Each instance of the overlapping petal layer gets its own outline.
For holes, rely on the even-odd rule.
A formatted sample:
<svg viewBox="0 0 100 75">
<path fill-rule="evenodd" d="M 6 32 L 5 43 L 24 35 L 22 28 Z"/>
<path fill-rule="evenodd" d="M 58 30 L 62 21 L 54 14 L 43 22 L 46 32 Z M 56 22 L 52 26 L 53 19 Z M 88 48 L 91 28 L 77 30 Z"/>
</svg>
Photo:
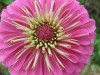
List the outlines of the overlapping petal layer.
<svg viewBox="0 0 100 75">
<path fill-rule="evenodd" d="M 0 61 L 4 63 L 3 64 L 9 68 L 9 71 L 11 75 L 80 75 L 80 73 L 86 64 L 87 64 L 94 49 L 93 45 L 92 45 L 94 41 L 96 35 L 94 31 L 95 31 L 96 27 L 95 26 L 95 21 L 92 19 L 90 19 L 87 10 L 83 7 L 85 6 L 80 5 L 78 1 L 74 0 L 16 0 L 5 9 L 3 11 L 1 15 L 0 30 Z"/>
</svg>

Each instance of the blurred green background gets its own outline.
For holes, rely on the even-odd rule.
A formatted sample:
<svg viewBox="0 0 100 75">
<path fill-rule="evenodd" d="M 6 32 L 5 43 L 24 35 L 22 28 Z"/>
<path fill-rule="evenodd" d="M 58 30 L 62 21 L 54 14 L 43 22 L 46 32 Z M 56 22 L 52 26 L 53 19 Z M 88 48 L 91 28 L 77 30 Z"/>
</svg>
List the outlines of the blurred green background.
<svg viewBox="0 0 100 75">
<path fill-rule="evenodd" d="M 96 28 L 97 36 L 94 44 L 95 48 L 93 55 L 92 55 L 90 63 L 89 63 L 83 71 L 81 75 L 100 75 L 100 0 L 79 0 L 81 4 L 85 5 L 85 6 L 87 9 L 90 15 L 90 17 L 95 19 L 97 24 L 96 23 L 97 29 Z M 3 9 L 13 1 L 14 0 L 0 0 L 0 13 L 2 10 Z M 1 65 L 1 62 L 0 65 L 0 75 L 9 75 L 8 70 L 7 68 Z"/>
</svg>

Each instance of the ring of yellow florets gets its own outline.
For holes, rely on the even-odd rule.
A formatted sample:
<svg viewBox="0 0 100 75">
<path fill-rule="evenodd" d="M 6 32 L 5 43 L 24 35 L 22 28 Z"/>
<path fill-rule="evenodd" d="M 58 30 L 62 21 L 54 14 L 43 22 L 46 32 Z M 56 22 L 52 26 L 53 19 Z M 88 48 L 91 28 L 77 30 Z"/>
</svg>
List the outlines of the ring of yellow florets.
<svg viewBox="0 0 100 75">
<path fill-rule="evenodd" d="M 25 43 L 29 43 L 28 47 L 27 45 L 28 48 L 33 47 L 40 48 L 38 47 L 42 48 L 42 50 L 44 53 L 46 49 L 49 50 L 52 48 L 56 48 L 55 47 L 57 44 L 57 40 L 62 38 L 65 37 L 66 37 L 66 35 L 64 36 L 62 32 L 62 27 L 58 26 L 61 24 L 61 20 L 57 20 L 59 19 L 57 18 L 52 19 L 52 16 L 51 18 L 47 18 L 42 16 L 38 17 L 38 16 L 34 18 L 30 18 L 25 16 L 23 18 L 27 21 L 30 27 L 29 28 L 19 24 L 19 23 L 12 21 L 13 25 L 16 26 L 17 29 L 23 30 L 23 34 L 25 34 L 29 37 L 27 38 L 23 38 L 15 40 L 12 40 L 16 42 L 18 41 L 25 40 Z M 47 25 L 52 31 L 53 29 L 53 35 L 52 39 L 48 40 L 44 41 L 46 40 L 42 40 L 37 37 L 37 29 L 44 25 L 44 23 L 47 23 Z"/>
<path fill-rule="evenodd" d="M 33 23 L 33 25 L 31 26 L 32 30 L 29 30 L 28 32 L 24 32 L 26 34 L 29 35 L 29 39 L 27 40 L 27 42 L 30 42 L 31 44 L 30 47 L 34 47 L 34 46 L 41 47 L 43 52 L 45 52 L 45 50 L 51 48 L 55 47 L 57 45 L 57 39 L 60 35 L 59 35 L 61 31 L 61 28 L 56 27 L 56 25 L 55 26 L 53 24 L 50 24 L 51 23 L 45 22 L 45 21 L 41 23 L 36 22 L 39 24 L 35 24 Z M 37 30 L 44 25 L 44 23 L 47 23 L 48 26 L 50 29 L 53 30 L 53 36 L 52 39 L 49 40 L 43 40 L 38 37 Z M 29 22 L 32 23 L 32 22 Z M 28 19 L 28 18 L 27 18 Z M 32 19 L 31 20 L 32 20 Z M 56 24 L 56 23 L 55 24 Z"/>
</svg>

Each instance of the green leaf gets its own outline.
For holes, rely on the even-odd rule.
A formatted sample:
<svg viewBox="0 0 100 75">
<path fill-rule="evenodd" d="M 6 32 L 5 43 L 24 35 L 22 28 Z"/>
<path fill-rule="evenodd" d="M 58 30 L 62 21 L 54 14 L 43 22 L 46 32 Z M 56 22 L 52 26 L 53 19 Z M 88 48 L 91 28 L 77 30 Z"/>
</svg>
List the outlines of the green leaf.
<svg viewBox="0 0 100 75">
<path fill-rule="evenodd" d="M 0 2 L 6 5 L 8 5 L 12 2 L 14 1 L 12 0 L 0 0 Z"/>
</svg>

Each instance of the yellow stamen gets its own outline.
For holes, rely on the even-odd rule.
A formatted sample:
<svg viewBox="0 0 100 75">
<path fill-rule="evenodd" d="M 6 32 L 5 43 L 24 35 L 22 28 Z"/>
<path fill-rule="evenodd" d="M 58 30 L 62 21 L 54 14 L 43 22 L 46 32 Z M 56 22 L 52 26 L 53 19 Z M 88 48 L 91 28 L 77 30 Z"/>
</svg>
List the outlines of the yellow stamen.
<svg viewBox="0 0 100 75">
<path fill-rule="evenodd" d="M 63 8 L 67 3 L 65 3 L 61 5 L 58 9 L 55 15 L 55 17 L 58 17 L 61 12 Z"/>
<path fill-rule="evenodd" d="M 24 26 L 17 23 L 13 21 L 12 20 L 13 26 L 17 27 L 17 28 L 22 30 L 25 31 L 32 31 L 30 29 Z"/>
<path fill-rule="evenodd" d="M 79 22 L 80 21 L 76 22 L 70 26 L 64 29 L 68 31 L 69 30 L 73 28 L 77 27 L 77 26 Z"/>
<path fill-rule="evenodd" d="M 58 45 L 66 48 L 71 48 L 71 45 L 65 44 L 58 43 Z"/>
<path fill-rule="evenodd" d="M 37 51 L 36 55 L 32 68 L 34 68 L 35 70 L 36 66 L 40 53 L 40 51 Z"/>
<path fill-rule="evenodd" d="M 54 6 L 55 0 L 52 0 L 52 1 L 49 14 L 51 14 L 53 12 L 53 8 Z"/>
<path fill-rule="evenodd" d="M 29 11 L 26 6 L 23 6 L 22 10 L 29 16 L 33 16 L 32 15 Z"/>
<path fill-rule="evenodd" d="M 45 60 L 46 60 L 47 67 L 50 73 L 51 68 L 52 69 L 49 59 L 48 55 L 46 54 Z"/>
<path fill-rule="evenodd" d="M 38 6 L 36 2 L 36 0 L 33 2 L 33 0 L 31 1 L 35 4 L 34 5 L 38 18 L 40 15 L 40 13 L 38 12 L 40 12 L 38 8 Z"/>
<path fill-rule="evenodd" d="M 65 67 L 56 55 L 55 56 L 56 58 L 58 63 L 64 68 L 65 68 Z"/>
<path fill-rule="evenodd" d="M 68 54 L 56 48 L 53 49 L 61 55 L 66 56 L 68 55 Z"/>
</svg>

